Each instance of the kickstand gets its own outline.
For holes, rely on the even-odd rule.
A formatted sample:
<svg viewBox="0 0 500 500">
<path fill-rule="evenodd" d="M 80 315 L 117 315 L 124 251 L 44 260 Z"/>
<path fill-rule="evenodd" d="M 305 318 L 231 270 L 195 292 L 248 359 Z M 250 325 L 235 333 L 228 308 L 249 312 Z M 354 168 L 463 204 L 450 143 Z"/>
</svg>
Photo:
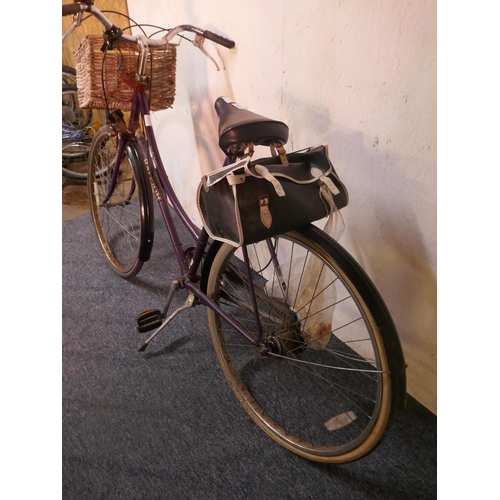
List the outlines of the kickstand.
<svg viewBox="0 0 500 500">
<path fill-rule="evenodd" d="M 196 304 L 196 297 L 190 292 L 183 306 L 180 307 L 176 310 L 167 318 L 163 322 L 143 344 L 137 348 L 137 351 L 141 352 L 145 350 L 149 344 L 158 333 L 178 314 L 186 309 L 190 308 Z M 163 313 L 165 316 L 173 296 L 173 294 L 177 289 L 173 283 L 168 297 L 167 299 L 167 303 L 163 311 Z"/>
</svg>

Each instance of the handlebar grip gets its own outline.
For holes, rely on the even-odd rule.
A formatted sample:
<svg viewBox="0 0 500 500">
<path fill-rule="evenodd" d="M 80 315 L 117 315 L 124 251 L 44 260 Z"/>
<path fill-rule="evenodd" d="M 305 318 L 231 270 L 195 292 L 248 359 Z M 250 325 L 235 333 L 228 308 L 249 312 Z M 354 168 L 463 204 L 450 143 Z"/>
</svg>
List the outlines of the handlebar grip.
<svg viewBox="0 0 500 500">
<path fill-rule="evenodd" d="M 71 4 L 63 4 L 62 7 L 62 17 L 78 13 L 79 12 L 84 11 L 86 10 L 86 6 L 78 3 L 75 3 Z"/>
<path fill-rule="evenodd" d="M 227 38 L 221 36 L 208 30 L 205 30 L 202 36 L 205 38 L 230 49 L 234 48 L 235 44 L 235 42 Z"/>
</svg>

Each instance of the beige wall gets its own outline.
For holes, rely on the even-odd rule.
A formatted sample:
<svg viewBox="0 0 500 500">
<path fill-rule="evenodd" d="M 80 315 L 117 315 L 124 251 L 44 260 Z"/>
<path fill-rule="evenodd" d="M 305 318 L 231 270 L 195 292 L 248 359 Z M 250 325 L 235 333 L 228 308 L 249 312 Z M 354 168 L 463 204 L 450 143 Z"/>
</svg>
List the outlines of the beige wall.
<svg viewBox="0 0 500 500">
<path fill-rule="evenodd" d="M 198 0 L 171 2 L 128 0 L 129 12 L 134 19 L 166 26 L 189 23 L 219 32 L 235 40 L 238 48 L 231 51 L 206 43 L 207 48 L 226 70 L 220 72 L 198 51 L 184 41 L 179 48 L 177 95 L 174 109 L 154 114 L 153 119 L 165 165 L 190 214 L 199 221 L 193 199 L 200 175 L 220 166 L 223 157 L 217 146 L 217 123 L 212 103 L 219 95 L 227 95 L 256 112 L 285 121 L 290 127 L 288 150 L 324 143 L 328 144 L 331 158 L 350 193 L 350 205 L 343 211 L 347 227 L 341 242 L 365 268 L 384 297 L 398 327 L 408 365 L 408 392 L 431 410 L 436 411 L 436 0 L 343 0 L 277 1 L 219 0 L 215 3 Z"/>
</svg>

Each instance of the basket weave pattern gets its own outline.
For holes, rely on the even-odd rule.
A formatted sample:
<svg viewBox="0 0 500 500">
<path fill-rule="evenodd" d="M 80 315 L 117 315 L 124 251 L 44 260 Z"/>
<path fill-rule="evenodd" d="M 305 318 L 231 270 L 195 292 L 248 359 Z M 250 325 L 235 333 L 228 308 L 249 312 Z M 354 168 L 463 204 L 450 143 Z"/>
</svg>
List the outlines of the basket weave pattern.
<svg viewBox="0 0 500 500">
<path fill-rule="evenodd" d="M 130 110 L 133 93 L 133 89 L 121 81 L 123 73 L 134 74 L 137 70 L 137 63 L 139 55 L 139 49 L 135 44 L 122 41 L 115 42 L 115 50 L 108 50 L 105 55 L 101 50 L 104 40 L 102 36 L 94 35 L 86 35 L 74 52 L 76 69 L 79 104 L 81 108 Z M 167 45 L 160 48 L 150 48 L 146 69 L 146 74 L 150 79 L 148 94 L 151 111 L 166 109 L 173 106 L 175 94 L 176 45 Z"/>
</svg>

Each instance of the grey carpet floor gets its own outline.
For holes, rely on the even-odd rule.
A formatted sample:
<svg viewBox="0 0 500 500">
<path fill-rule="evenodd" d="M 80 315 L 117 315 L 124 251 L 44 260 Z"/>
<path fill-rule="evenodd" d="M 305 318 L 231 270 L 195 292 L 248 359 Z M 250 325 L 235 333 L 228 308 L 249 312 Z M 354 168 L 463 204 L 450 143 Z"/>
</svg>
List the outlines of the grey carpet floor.
<svg viewBox="0 0 500 500">
<path fill-rule="evenodd" d="M 221 371 L 212 346 L 204 308 L 200 306 L 181 314 L 154 340 L 145 353 L 138 353 L 135 348 L 146 338 L 134 330 L 135 315 L 146 309 L 163 307 L 166 287 L 176 276 L 176 266 L 166 230 L 158 223 L 152 257 L 137 277 L 128 282 L 119 278 L 107 266 L 97 247 L 90 216 L 86 215 L 62 223 L 63 268 L 63 442 L 63 498 L 68 500 L 89 499 L 344 499 L 431 499 L 437 496 L 436 417 L 410 397 L 406 411 L 398 412 L 386 440 L 370 455 L 355 463 L 338 466 L 317 464 L 298 457 L 274 443 L 254 424 L 239 405 Z M 181 291 L 174 299 L 171 310 L 184 302 L 185 294 Z"/>
</svg>

